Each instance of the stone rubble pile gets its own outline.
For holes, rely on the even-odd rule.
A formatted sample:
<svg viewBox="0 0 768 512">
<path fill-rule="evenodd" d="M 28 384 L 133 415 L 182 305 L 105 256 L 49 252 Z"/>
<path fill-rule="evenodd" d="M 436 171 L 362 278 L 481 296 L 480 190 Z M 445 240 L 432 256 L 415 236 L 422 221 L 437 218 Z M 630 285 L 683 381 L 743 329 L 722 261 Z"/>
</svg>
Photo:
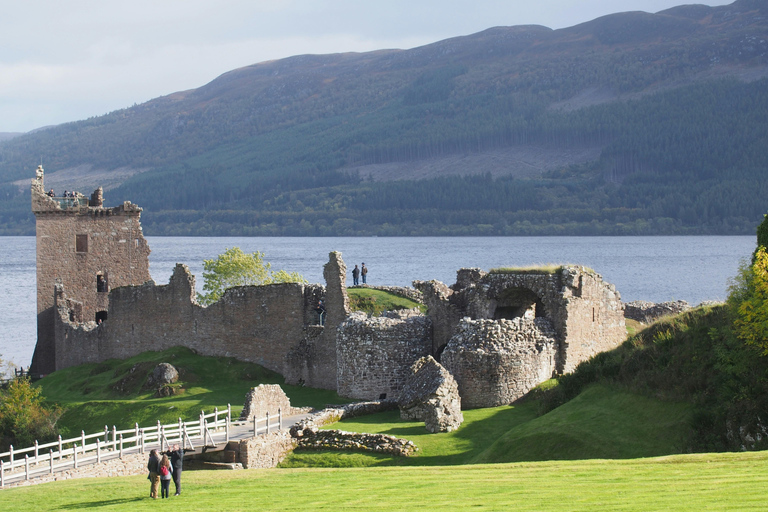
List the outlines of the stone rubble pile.
<svg viewBox="0 0 768 512">
<path fill-rule="evenodd" d="M 459 395 L 458 386 L 452 375 L 431 356 L 426 356 L 415 362 L 410 369 L 411 374 L 405 381 L 403 391 L 400 396 L 398 402 L 402 419 L 413 421 L 424 421 L 426 429 L 432 433 L 453 431 L 459 427 L 464 419 L 461 410 L 461 399 Z"/>
<path fill-rule="evenodd" d="M 315 424 L 307 423 L 302 426 L 296 425 L 291 428 L 291 435 L 297 442 L 297 447 L 306 449 L 335 450 L 372 452 L 393 454 L 399 456 L 411 456 L 418 450 L 411 441 L 384 434 L 375 434 L 348 432 L 339 430 L 320 430 Z"/>
</svg>

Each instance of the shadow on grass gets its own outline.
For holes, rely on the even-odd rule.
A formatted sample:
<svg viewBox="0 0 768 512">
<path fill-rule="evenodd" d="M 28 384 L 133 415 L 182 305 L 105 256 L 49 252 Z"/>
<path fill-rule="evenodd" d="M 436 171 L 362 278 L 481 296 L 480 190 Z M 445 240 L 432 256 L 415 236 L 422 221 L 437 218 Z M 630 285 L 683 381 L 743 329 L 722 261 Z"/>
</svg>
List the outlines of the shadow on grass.
<svg viewBox="0 0 768 512">
<path fill-rule="evenodd" d="M 75 503 L 60 506 L 59 509 L 77 510 L 87 508 L 96 508 L 108 506 L 129 504 L 143 501 L 149 498 L 143 498 L 136 497 L 132 498 L 127 498 L 107 500 L 91 501 L 79 501 Z"/>
</svg>

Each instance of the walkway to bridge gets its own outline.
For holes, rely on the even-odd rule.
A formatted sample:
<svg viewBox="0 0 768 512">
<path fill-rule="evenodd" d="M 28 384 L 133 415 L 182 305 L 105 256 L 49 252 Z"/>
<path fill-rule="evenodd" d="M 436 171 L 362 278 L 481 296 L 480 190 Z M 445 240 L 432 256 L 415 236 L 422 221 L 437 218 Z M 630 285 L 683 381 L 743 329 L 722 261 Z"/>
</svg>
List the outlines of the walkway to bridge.
<svg viewBox="0 0 768 512">
<path fill-rule="evenodd" d="M 128 455 L 149 453 L 152 449 L 167 451 L 175 444 L 179 444 L 187 452 L 196 452 L 222 450 L 231 441 L 237 441 L 280 430 L 284 430 L 309 415 L 308 413 L 283 417 L 281 409 L 274 415 L 240 421 L 232 421 L 230 405 L 225 412 L 217 410 L 206 415 L 202 410 L 198 420 L 187 423 L 180 418 L 177 423 L 163 425 L 158 421 L 156 425 L 142 428 L 135 424 L 134 428 L 126 430 L 105 427 L 103 431 L 87 435 L 83 431 L 80 437 L 64 439 L 59 436 L 58 441 L 41 445 L 36 442 L 34 446 L 18 450 L 11 448 L 9 452 L 0 453 L 0 488 L 22 482 L 120 458 Z"/>
</svg>

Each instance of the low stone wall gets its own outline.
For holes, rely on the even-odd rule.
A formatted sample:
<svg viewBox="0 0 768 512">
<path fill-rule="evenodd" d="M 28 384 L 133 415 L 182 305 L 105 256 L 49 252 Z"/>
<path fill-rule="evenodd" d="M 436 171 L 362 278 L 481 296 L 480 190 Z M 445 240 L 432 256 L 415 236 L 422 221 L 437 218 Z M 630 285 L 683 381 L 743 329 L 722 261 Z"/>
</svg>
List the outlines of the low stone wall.
<svg viewBox="0 0 768 512">
<path fill-rule="evenodd" d="M 19 482 L 5 485 L 5 488 L 40 484 L 55 481 L 84 478 L 95 478 L 118 477 L 148 474 L 147 465 L 149 454 L 132 454 L 124 455 L 122 459 L 114 459 L 97 464 L 91 464 L 85 465 L 77 469 L 71 469 L 64 471 L 33 478 L 29 481 L 23 480 Z M 149 484 L 147 484 L 147 496 L 149 492 Z"/>
<path fill-rule="evenodd" d="M 297 441 L 291 437 L 290 433 L 283 431 L 279 431 L 245 440 L 240 441 L 238 449 L 239 453 L 238 459 L 244 469 L 259 468 L 271 468 L 276 466 L 297 446 Z"/>
<path fill-rule="evenodd" d="M 645 301 L 633 301 L 624 304 L 624 317 L 630 319 L 647 324 L 665 316 L 677 315 L 692 308 L 685 300 L 679 300 L 677 301 L 671 301 L 660 303 L 656 303 Z"/>
<path fill-rule="evenodd" d="M 338 430 L 320 430 L 315 427 L 309 427 L 296 431 L 297 448 L 320 450 L 333 450 L 387 453 L 399 456 L 410 456 L 416 452 L 417 448 L 411 441 L 384 434 L 373 434 L 349 432 Z"/>
</svg>

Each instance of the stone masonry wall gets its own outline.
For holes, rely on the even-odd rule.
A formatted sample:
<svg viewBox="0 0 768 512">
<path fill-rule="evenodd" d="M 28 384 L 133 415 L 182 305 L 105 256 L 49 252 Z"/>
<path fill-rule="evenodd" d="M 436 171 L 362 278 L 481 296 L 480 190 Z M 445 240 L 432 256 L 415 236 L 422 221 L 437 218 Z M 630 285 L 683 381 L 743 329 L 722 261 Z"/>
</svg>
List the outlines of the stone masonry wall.
<svg viewBox="0 0 768 512">
<path fill-rule="evenodd" d="M 557 347 L 554 330 L 547 319 L 529 319 L 473 320 L 466 318 L 459 325 L 456 333 L 451 339 L 442 355 L 442 364 L 453 376 L 457 382 L 463 408 L 492 407 L 512 403 L 540 383 L 552 377 L 554 372 Z"/>
<path fill-rule="evenodd" d="M 112 358 L 126 358 L 150 350 L 161 350 L 175 346 L 186 346 L 203 355 L 234 357 L 241 360 L 257 363 L 271 370 L 283 373 L 287 352 L 304 337 L 304 285 L 294 283 L 238 287 L 227 290 L 220 301 L 206 308 L 198 305 L 194 300 L 194 279 L 185 265 L 177 265 L 168 285 L 158 286 L 151 282 L 142 285 L 114 289 L 110 294 L 109 319 L 100 325 L 70 323 L 67 312 L 61 310 L 57 316 L 57 369 L 89 362 L 97 362 Z"/>
<path fill-rule="evenodd" d="M 96 321 L 96 312 L 108 310 L 108 292 L 97 289 L 97 275 L 103 276 L 107 289 L 143 283 L 150 280 L 148 255 L 150 250 L 143 236 L 140 220 L 141 208 L 128 202 L 116 207 L 91 206 L 83 195 L 75 199 L 51 198 L 45 194 L 43 171 L 41 166 L 31 186 L 32 206 L 36 222 L 38 342 L 32 364 L 32 372 L 45 374 L 55 370 L 56 357 L 54 335 L 54 286 L 61 283 L 70 298 L 80 304 L 79 321 Z"/>
<path fill-rule="evenodd" d="M 604 282 L 600 275 L 575 267 L 570 267 L 563 270 L 563 299 L 567 306 L 565 310 L 565 335 L 561 338 L 559 372 L 570 373 L 582 362 L 601 352 L 615 348 L 627 338 L 626 327 L 620 295 L 612 284 Z"/>
<path fill-rule="evenodd" d="M 99 464 L 92 464 L 84 465 L 78 468 L 41 476 L 29 480 L 7 485 L 6 488 L 24 486 L 64 480 L 84 478 L 96 478 L 119 477 L 137 475 L 144 475 L 148 474 L 147 465 L 149 454 L 125 454 L 122 459 L 118 458 L 103 462 Z M 149 484 L 147 481 L 146 491 L 148 496 L 149 490 Z"/>
<path fill-rule="evenodd" d="M 238 460 L 242 464 L 244 469 L 259 468 L 272 468 L 277 466 L 295 447 L 297 443 L 287 431 L 280 431 L 240 441 L 238 449 Z"/>
<path fill-rule="evenodd" d="M 432 354 L 431 323 L 427 317 L 416 316 L 405 319 L 394 319 L 379 317 L 368 318 L 364 313 L 354 312 L 338 327 L 337 349 L 338 353 L 337 368 L 337 392 L 342 396 L 365 399 L 396 398 L 402 389 L 402 385 L 409 374 L 410 365 L 421 357 Z"/>
<path fill-rule="evenodd" d="M 240 420 L 249 419 L 255 417 L 262 419 L 268 414 L 272 417 L 276 416 L 279 409 L 284 417 L 310 411 L 306 408 L 296 408 L 291 406 L 289 398 L 278 384 L 262 384 L 251 389 L 246 395 L 243 409 L 241 413 Z"/>
</svg>

